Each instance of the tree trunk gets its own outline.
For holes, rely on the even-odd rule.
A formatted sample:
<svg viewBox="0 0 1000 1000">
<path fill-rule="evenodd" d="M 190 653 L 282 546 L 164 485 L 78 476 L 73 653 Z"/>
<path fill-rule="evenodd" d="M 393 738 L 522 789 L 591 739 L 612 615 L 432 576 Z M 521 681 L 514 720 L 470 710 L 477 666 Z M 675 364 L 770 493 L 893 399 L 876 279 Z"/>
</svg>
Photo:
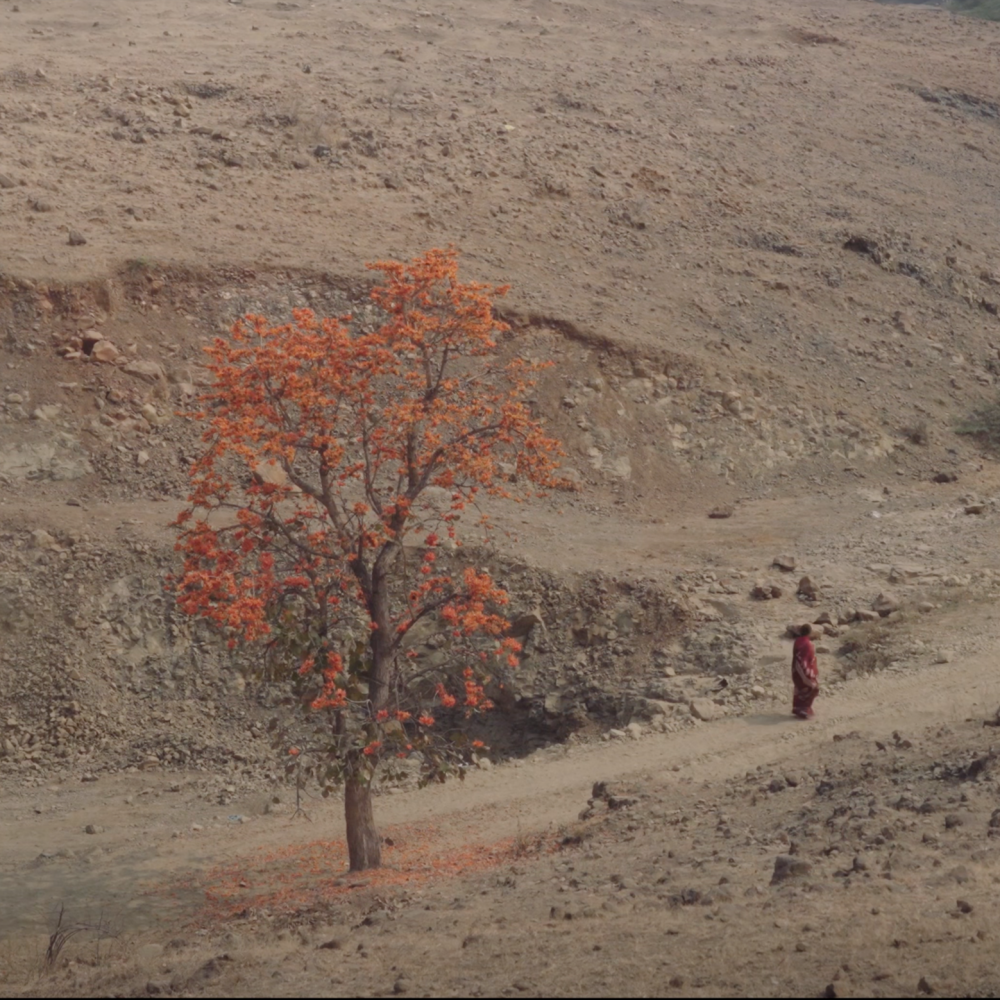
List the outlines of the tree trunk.
<svg viewBox="0 0 1000 1000">
<path fill-rule="evenodd" d="M 371 663 L 368 688 L 369 709 L 373 717 L 389 703 L 392 657 L 389 606 L 388 580 L 384 566 L 386 553 L 384 548 L 372 569 L 368 606 L 369 614 L 374 627 L 370 637 Z M 360 871 L 381 867 L 381 840 L 374 821 L 370 781 L 364 781 L 355 773 L 345 782 L 345 813 L 350 871 Z M 360 758 L 351 763 L 360 768 Z"/>
<path fill-rule="evenodd" d="M 381 867 L 381 839 L 375 825 L 372 804 L 372 793 L 370 784 L 353 779 L 348 779 L 345 785 L 345 816 L 350 868 L 352 872 Z"/>
</svg>

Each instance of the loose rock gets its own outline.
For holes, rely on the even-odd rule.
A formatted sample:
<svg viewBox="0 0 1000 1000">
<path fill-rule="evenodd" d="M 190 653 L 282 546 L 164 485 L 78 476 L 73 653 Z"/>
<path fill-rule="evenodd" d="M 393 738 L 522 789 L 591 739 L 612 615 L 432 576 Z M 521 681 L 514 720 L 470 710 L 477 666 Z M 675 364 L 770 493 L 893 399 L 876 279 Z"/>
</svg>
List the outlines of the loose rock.
<svg viewBox="0 0 1000 1000">
<path fill-rule="evenodd" d="M 140 378 L 146 381 L 155 383 L 165 378 L 165 374 L 161 365 L 154 361 L 142 360 L 130 361 L 122 370 L 126 373 Z"/>
<path fill-rule="evenodd" d="M 107 340 L 102 340 L 95 344 L 90 355 L 93 360 L 102 363 L 114 363 L 121 353 L 116 346 L 111 342 Z"/>
<path fill-rule="evenodd" d="M 899 600 L 892 595 L 884 592 L 879 594 L 873 603 L 872 608 L 880 617 L 885 617 L 894 611 L 898 610 L 900 606 Z"/>
<path fill-rule="evenodd" d="M 707 722 L 715 720 L 721 717 L 723 713 L 721 707 L 717 705 L 709 699 L 695 699 L 690 702 L 689 708 L 692 716 L 702 721 Z"/>
<path fill-rule="evenodd" d="M 791 855 L 779 855 L 775 860 L 771 882 L 771 886 L 776 885 L 793 878 L 805 876 L 811 873 L 812 867 L 810 863 L 798 857 Z"/>
</svg>

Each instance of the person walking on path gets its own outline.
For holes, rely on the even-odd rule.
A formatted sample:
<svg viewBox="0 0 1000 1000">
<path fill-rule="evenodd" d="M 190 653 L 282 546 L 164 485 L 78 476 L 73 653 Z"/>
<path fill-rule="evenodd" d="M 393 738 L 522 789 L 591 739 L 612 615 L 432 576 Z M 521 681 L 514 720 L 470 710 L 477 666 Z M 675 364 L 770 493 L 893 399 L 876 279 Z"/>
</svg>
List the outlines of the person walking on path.
<svg viewBox="0 0 1000 1000">
<path fill-rule="evenodd" d="M 812 628 L 810 624 L 802 625 L 793 647 L 792 677 L 794 686 L 793 705 L 793 714 L 800 719 L 811 719 L 814 715 L 812 705 L 819 691 L 817 659 L 811 638 Z"/>
</svg>

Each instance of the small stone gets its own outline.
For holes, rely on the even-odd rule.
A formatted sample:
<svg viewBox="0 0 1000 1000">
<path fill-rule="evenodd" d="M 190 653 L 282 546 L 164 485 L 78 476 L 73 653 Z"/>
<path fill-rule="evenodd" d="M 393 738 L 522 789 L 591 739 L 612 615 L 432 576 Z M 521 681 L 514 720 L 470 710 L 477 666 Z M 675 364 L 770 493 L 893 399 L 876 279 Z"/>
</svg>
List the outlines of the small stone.
<svg viewBox="0 0 1000 1000">
<path fill-rule="evenodd" d="M 947 649 L 939 651 L 935 656 L 934 663 L 939 664 L 944 664 L 952 662 L 954 658 L 954 651 Z"/>
<path fill-rule="evenodd" d="M 144 403 L 140 410 L 142 416 L 153 426 L 157 426 L 163 421 L 155 407 L 150 403 Z"/>
<path fill-rule="evenodd" d="M 297 157 L 292 160 L 293 169 L 302 170 L 310 169 L 310 161 L 302 157 Z"/>
<path fill-rule="evenodd" d="M 871 622 L 876 621 L 881 617 L 879 613 L 873 610 L 861 609 L 857 609 L 854 614 L 854 620 L 864 622 Z"/>
<path fill-rule="evenodd" d="M 957 473 L 942 471 L 937 473 L 932 477 L 932 481 L 936 483 L 949 483 L 956 482 L 958 479 Z"/>
<path fill-rule="evenodd" d="M 92 835 L 96 835 L 104 832 L 104 828 L 102 826 L 98 826 L 94 824 L 87 824 L 84 830 L 85 834 Z"/>
<path fill-rule="evenodd" d="M 790 572 L 794 570 L 796 566 L 796 558 L 787 554 L 780 554 L 774 558 L 772 565 L 785 572 Z"/>
<path fill-rule="evenodd" d="M 957 899 L 956 906 L 960 913 L 967 915 L 973 911 L 973 905 L 964 899 Z"/>
<path fill-rule="evenodd" d="M 515 638 L 522 638 L 528 636 L 536 626 L 541 626 L 544 630 L 544 621 L 539 611 L 535 610 L 519 616 L 511 622 L 507 629 L 506 635 Z"/>
<path fill-rule="evenodd" d="M 74 230 L 70 230 L 68 236 L 68 245 L 73 246 L 80 246 L 86 244 L 87 242 L 86 238 L 78 231 Z"/>
<path fill-rule="evenodd" d="M 917 992 L 921 994 L 930 995 L 934 994 L 936 991 L 927 979 L 928 978 L 922 976 L 919 981 L 917 987 Z"/>
<path fill-rule="evenodd" d="M 269 459 L 252 466 L 252 476 L 258 483 L 269 484 L 280 487 L 287 485 L 288 478 L 283 468 L 273 459 Z"/>
<path fill-rule="evenodd" d="M 893 324 L 896 329 L 905 335 L 912 336 L 915 331 L 915 326 L 912 314 L 906 311 L 900 310 L 893 313 Z"/>
<path fill-rule="evenodd" d="M 52 549 L 57 547 L 57 540 L 44 528 L 35 529 L 31 532 L 33 547 L 39 548 Z"/>
<path fill-rule="evenodd" d="M 963 825 L 963 821 L 961 817 L 956 814 L 948 814 L 945 818 L 945 829 L 949 830 L 958 828 Z"/>
<path fill-rule="evenodd" d="M 136 463 L 141 467 L 146 465 L 150 459 L 149 453 L 144 450 L 140 450 L 136 455 Z"/>
<path fill-rule="evenodd" d="M 706 722 L 713 721 L 721 717 L 723 713 L 721 707 L 710 700 L 705 698 L 701 698 L 690 701 L 689 709 L 693 717 L 701 721 Z"/>
<path fill-rule="evenodd" d="M 111 364 L 114 363 L 121 353 L 116 346 L 110 341 L 106 340 L 101 340 L 95 344 L 89 356 L 96 362 Z"/>
<path fill-rule="evenodd" d="M 800 580 L 797 589 L 797 595 L 811 601 L 817 600 L 819 596 L 819 590 L 811 580 L 809 576 L 803 576 Z"/>
<path fill-rule="evenodd" d="M 17 182 L 7 174 L 0 173 L 0 189 L 11 189 L 17 186 Z"/>
<path fill-rule="evenodd" d="M 95 345 L 99 342 L 105 340 L 104 335 L 101 331 L 94 329 L 90 329 L 81 334 L 79 339 L 81 348 L 85 354 L 90 355 Z"/>
<path fill-rule="evenodd" d="M 159 381 L 165 378 L 165 374 L 161 365 L 157 362 L 145 360 L 136 360 L 130 362 L 124 366 L 122 370 L 126 373 L 137 377 L 149 382 L 154 383 Z"/>
<path fill-rule="evenodd" d="M 773 873 L 770 885 L 775 885 L 792 878 L 804 876 L 810 874 L 812 868 L 809 862 L 792 855 L 779 855 L 775 860 Z"/>
<path fill-rule="evenodd" d="M 894 611 L 899 610 L 900 604 L 898 600 L 894 595 L 885 592 L 881 592 L 873 603 L 872 608 L 880 617 L 886 617 Z"/>
<path fill-rule="evenodd" d="M 711 519 L 726 519 L 733 516 L 734 510 L 731 506 L 727 505 L 713 507 L 708 513 L 708 517 Z"/>
<path fill-rule="evenodd" d="M 963 508 L 966 515 L 980 515 L 986 510 L 986 504 L 981 502 L 977 502 L 975 503 L 968 504 Z"/>
<path fill-rule="evenodd" d="M 641 738 L 643 731 L 643 726 L 638 722 L 630 722 L 625 728 L 627 735 L 632 739 L 637 740 Z"/>
</svg>

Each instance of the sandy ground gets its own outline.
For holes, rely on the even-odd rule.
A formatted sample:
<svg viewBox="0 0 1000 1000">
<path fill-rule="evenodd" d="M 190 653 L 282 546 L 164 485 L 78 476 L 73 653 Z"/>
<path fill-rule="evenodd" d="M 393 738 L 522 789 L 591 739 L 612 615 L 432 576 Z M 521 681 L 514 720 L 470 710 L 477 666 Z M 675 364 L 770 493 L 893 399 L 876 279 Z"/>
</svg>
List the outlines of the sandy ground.
<svg viewBox="0 0 1000 1000">
<path fill-rule="evenodd" d="M 237 767 L 6 780 L 0 794 L 0 995 L 512 995 L 829 996 L 996 995 L 996 781 L 988 720 L 1000 702 L 993 590 L 942 580 L 988 579 L 996 563 L 995 502 L 967 517 L 968 502 L 998 493 L 997 463 L 952 429 L 995 389 L 998 345 L 999 28 L 932 9 L 853 2 L 448 2 L 94 2 L 0 0 L 0 329 L 5 371 L 0 460 L 50 433 L 11 394 L 61 406 L 67 463 L 86 455 L 98 471 L 70 480 L 0 478 L 0 524 L 6 544 L 38 528 L 165 547 L 187 438 L 164 429 L 146 472 L 136 472 L 136 441 L 77 436 L 94 407 L 80 384 L 165 411 L 196 363 L 197 345 L 263 288 L 282 307 L 358 283 L 367 261 L 455 243 L 467 276 L 514 285 L 508 304 L 519 347 L 558 361 L 540 401 L 585 476 L 581 495 L 497 514 L 503 555 L 558 573 L 644 573 L 664 583 L 704 567 L 742 574 L 739 595 L 701 593 L 705 609 L 750 616 L 769 638 L 759 651 L 777 691 L 787 670 L 781 632 L 801 611 L 793 596 L 758 607 L 742 592 L 787 549 L 843 601 L 883 588 L 883 567 L 915 560 L 935 573 L 909 589 L 937 606 L 901 626 L 917 651 L 879 674 L 840 681 L 832 653 L 818 721 L 798 727 L 770 694 L 749 714 L 637 740 L 578 739 L 468 776 L 462 784 L 383 796 L 378 803 L 390 866 L 379 876 L 345 880 L 338 804 L 306 800 L 308 819 L 292 817 L 290 790 L 259 776 L 251 793 Z M 169 390 L 59 360 L 52 348 L 92 322 L 168 369 Z M 579 818 L 599 780 L 629 804 Z M 777 855 L 803 860 L 809 868 L 770 884 Z M 80 927 L 48 964 L 52 933 Z M 725 501 L 734 517 L 709 521 L 704 512 Z M 586 393 L 599 374 L 614 390 Z M 959 480 L 931 483 L 940 468 Z"/>
<path fill-rule="evenodd" d="M 307 802 L 311 821 L 261 813 L 266 796 L 232 802 L 221 810 L 199 792 L 213 783 L 198 775 L 136 775 L 6 797 L 2 823 L 5 896 L 4 937 L 22 950 L 7 961 L 41 950 L 48 934 L 26 935 L 51 923 L 56 898 L 77 921 L 106 922 L 106 957 L 95 972 L 86 962 L 100 942 L 77 943 L 76 958 L 50 987 L 27 978 L 30 992 L 77 985 L 87 990 L 160 988 L 217 995 L 259 995 L 259 975 L 278 971 L 277 995 L 319 995 L 333 982 L 335 993 L 389 990 L 403 969 L 415 992 L 494 995 L 508 989 L 533 995 L 816 995 L 844 964 L 838 995 L 908 995 L 924 975 L 942 992 L 995 984 L 991 962 L 978 959 L 992 948 L 996 854 L 984 828 L 996 795 L 990 767 L 972 782 L 952 782 L 966 806 L 936 806 L 920 825 L 897 821 L 900 809 L 869 809 L 868 800 L 897 799 L 904 778 L 917 780 L 917 802 L 929 780 L 913 772 L 913 756 L 930 768 L 990 751 L 992 731 L 981 727 L 1000 699 L 992 655 L 924 669 L 917 677 L 867 677 L 824 699 L 817 723 L 798 726 L 780 709 L 715 723 L 687 735 L 599 745 L 558 747 L 468 778 L 464 785 L 385 797 L 378 804 L 383 828 L 400 846 L 432 836 L 435 856 L 446 858 L 459 846 L 468 873 L 427 880 L 412 872 L 403 885 L 329 889 L 323 900 L 266 918 L 251 905 L 261 890 L 275 891 L 281 871 L 310 866 L 301 887 L 336 876 L 338 847 L 316 848 L 314 838 L 337 825 L 336 806 Z M 861 776 L 833 779 L 843 795 L 865 795 L 865 822 L 839 826 L 832 820 L 797 849 L 815 870 L 800 891 L 768 886 L 775 855 L 785 852 L 804 819 L 850 814 L 828 806 L 817 779 L 847 774 L 861 757 Z M 899 828 L 878 882 L 844 897 L 841 870 L 866 845 L 873 874 L 885 856 L 863 826 L 884 830 L 886 821 Z M 583 823 L 576 819 L 597 780 L 638 795 L 632 807 Z M 687 880 L 707 891 L 706 866 L 728 872 L 716 908 L 689 910 L 669 897 Z M 230 900 L 227 939 L 216 946 L 198 937 L 223 933 L 205 908 L 206 890 Z M 329 964 L 318 947 L 340 936 L 340 949 L 377 952 L 378 972 L 344 954 Z M 783 944 L 804 933 L 817 935 L 818 961 L 783 955 Z M 951 893 L 974 907 L 958 934 L 942 863 L 948 873 L 965 864 Z M 461 954 L 485 935 L 489 960 L 437 965 L 455 947 Z M 961 836 L 936 838 L 947 808 L 963 809 Z M 500 860 L 478 875 L 475 845 L 494 845 Z M 214 946 L 233 953 L 220 972 L 200 973 Z M 785 795 L 767 794 L 771 775 L 798 775 Z M 890 942 L 917 933 L 901 963 Z M 589 876 L 570 890 L 560 873 L 577 869 Z M 704 963 L 704 946 L 725 952 L 725 964 Z M 664 935 L 681 935 L 682 951 L 663 949 Z M 758 974 L 770 954 L 774 978 L 742 980 Z M 937 855 L 915 865 L 907 852 L 930 850 Z M 748 784 L 768 805 L 732 791 Z M 587 907 L 604 904 L 610 894 L 592 925 L 582 918 Z M 537 856 L 532 844 L 569 844 Z M 554 934 L 567 911 L 579 920 Z M 619 963 L 630 970 L 627 986 L 620 983 Z M 235 872 L 244 891 L 224 885 Z M 935 919 L 949 934 L 934 938 Z M 604 950 L 596 965 L 585 956 Z"/>
</svg>

